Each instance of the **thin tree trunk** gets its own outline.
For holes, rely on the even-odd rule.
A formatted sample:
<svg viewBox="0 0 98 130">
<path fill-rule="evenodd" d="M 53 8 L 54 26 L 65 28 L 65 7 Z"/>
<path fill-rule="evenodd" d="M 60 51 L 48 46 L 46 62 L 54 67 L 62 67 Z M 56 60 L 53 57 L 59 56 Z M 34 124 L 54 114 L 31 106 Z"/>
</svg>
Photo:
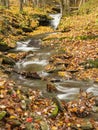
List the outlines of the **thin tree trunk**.
<svg viewBox="0 0 98 130">
<path fill-rule="evenodd" d="M 6 0 L 1 0 L 1 2 L 2 6 L 6 6 Z"/>
<path fill-rule="evenodd" d="M 69 9 L 70 4 L 70 0 L 63 0 L 59 1 L 61 2 L 61 11 L 62 15 L 64 15 L 69 14 L 70 8 Z"/>
<path fill-rule="evenodd" d="M 9 10 L 9 0 L 6 0 L 6 6 Z"/>
<path fill-rule="evenodd" d="M 77 0 L 75 0 L 75 8 L 77 4 Z"/>
<path fill-rule="evenodd" d="M 39 5 L 39 0 L 35 0 L 37 1 L 36 6 L 38 9 Z"/>
<path fill-rule="evenodd" d="M 1 1 L 1 5 L 7 8 L 9 8 L 9 0 L 1 0 L 0 3 Z"/>
<path fill-rule="evenodd" d="M 86 0 L 80 0 L 79 7 L 80 9 L 80 6 L 86 2 Z"/>
<path fill-rule="evenodd" d="M 34 9 L 35 7 L 39 8 L 40 4 L 40 1 L 38 0 L 32 0 L 33 5 Z M 41 3 L 42 3 L 42 2 L 41 1 Z"/>
<path fill-rule="evenodd" d="M 20 0 L 20 12 L 24 11 L 23 10 L 23 0 Z"/>
<path fill-rule="evenodd" d="M 82 0 L 80 0 L 79 7 L 79 9 L 82 4 Z"/>
</svg>

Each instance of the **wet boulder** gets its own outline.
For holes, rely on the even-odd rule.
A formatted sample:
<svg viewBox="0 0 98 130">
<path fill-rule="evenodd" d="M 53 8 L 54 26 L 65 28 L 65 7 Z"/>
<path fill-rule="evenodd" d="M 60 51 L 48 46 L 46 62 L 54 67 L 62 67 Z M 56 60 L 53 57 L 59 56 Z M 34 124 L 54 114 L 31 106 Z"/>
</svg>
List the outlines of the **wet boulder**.
<svg viewBox="0 0 98 130">
<path fill-rule="evenodd" d="M 4 57 L 2 61 L 2 64 L 15 65 L 15 62 L 12 58 Z"/>
<path fill-rule="evenodd" d="M 30 39 L 32 40 L 28 43 L 28 47 L 38 47 L 39 48 L 41 44 L 41 40 L 39 39 Z"/>
<path fill-rule="evenodd" d="M 92 124 L 89 120 L 85 119 L 84 122 L 81 123 L 81 129 L 84 130 L 93 130 L 94 128 Z"/>
<path fill-rule="evenodd" d="M 7 51 L 16 47 L 16 42 L 14 38 L 13 40 L 13 36 L 6 36 L 6 34 L 3 38 L 0 34 L 1 39 L 0 37 L 0 51 L 5 52 L 3 51 Z M 8 34 L 7 33 L 7 35 L 8 35 Z"/>
<path fill-rule="evenodd" d="M 0 58 L 2 58 L 2 64 L 13 65 L 15 65 L 15 61 L 13 59 L 2 54 L 1 53 Z"/>
<path fill-rule="evenodd" d="M 48 15 L 44 14 L 34 14 L 33 17 L 34 18 L 37 20 L 38 20 L 39 26 L 48 26 L 50 23 L 49 19 L 50 21 L 50 17 Z"/>
<path fill-rule="evenodd" d="M 26 78 L 33 79 L 41 79 L 41 77 L 35 72 L 28 72 L 24 71 L 22 72 L 18 72 L 15 70 L 12 71 L 23 76 Z"/>
<path fill-rule="evenodd" d="M 28 27 L 22 27 L 22 30 L 25 32 L 32 32 L 33 31 L 32 28 Z"/>
<path fill-rule="evenodd" d="M 98 95 L 95 99 L 95 104 L 98 108 Z"/>
<path fill-rule="evenodd" d="M 47 91 L 50 92 L 57 92 L 57 89 L 54 84 L 50 83 L 48 83 L 47 86 Z"/>
<path fill-rule="evenodd" d="M 6 51 L 10 49 L 12 48 L 10 47 L 6 44 L 0 44 L 0 51 Z"/>
</svg>

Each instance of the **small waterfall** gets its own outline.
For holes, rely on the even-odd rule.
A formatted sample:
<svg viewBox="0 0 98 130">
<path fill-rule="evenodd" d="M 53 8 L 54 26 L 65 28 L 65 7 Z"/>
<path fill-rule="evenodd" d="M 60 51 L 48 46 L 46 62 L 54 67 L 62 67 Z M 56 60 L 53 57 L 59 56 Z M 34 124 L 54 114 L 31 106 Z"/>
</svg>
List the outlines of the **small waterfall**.
<svg viewBox="0 0 98 130">
<path fill-rule="evenodd" d="M 16 51 L 26 51 L 24 52 L 32 51 L 36 51 L 40 48 L 37 47 L 29 46 L 28 45 L 31 40 L 28 40 L 24 42 L 17 42 L 17 46 Z"/>
<path fill-rule="evenodd" d="M 55 29 L 57 29 L 58 26 L 60 22 L 60 20 L 62 16 L 62 14 L 60 13 L 56 14 L 51 14 L 49 15 L 53 18 L 50 22 L 51 26 Z"/>
</svg>

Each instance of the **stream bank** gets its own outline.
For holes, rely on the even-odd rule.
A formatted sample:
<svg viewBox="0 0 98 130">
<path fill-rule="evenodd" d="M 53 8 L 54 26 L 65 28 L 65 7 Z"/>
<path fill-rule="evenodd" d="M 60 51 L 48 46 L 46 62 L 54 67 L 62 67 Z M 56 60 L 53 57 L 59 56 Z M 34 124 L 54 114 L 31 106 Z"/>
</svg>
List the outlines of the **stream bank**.
<svg viewBox="0 0 98 130">
<path fill-rule="evenodd" d="M 27 8 L 25 7 L 23 12 L 20 13 L 18 10 L 18 7 L 14 7 L 14 8 L 9 9 L 11 10 L 5 9 L 0 9 L 1 16 L 0 17 L 0 49 L 1 51 L 5 51 L 15 47 L 16 45 L 16 41 L 21 40 L 32 37 L 33 35 L 47 32 L 53 32 L 53 29 L 50 27 L 49 26 L 50 23 L 49 22 L 51 18 L 47 13 L 39 10 L 33 10 L 31 7 Z M 28 10 L 29 8 L 29 12 Z M 15 9 L 15 13 L 14 11 Z"/>
<path fill-rule="evenodd" d="M 36 35 L 33 39 L 30 39 L 26 41 L 21 41 L 17 43 L 16 49 L 10 51 L 11 54 L 4 53 L 5 55 L 10 57 L 12 56 L 17 62 L 14 66 L 14 72 L 13 67 L 8 70 L 8 65 L 6 72 L 9 72 L 10 78 L 6 76 L 1 77 L 0 82 L 0 110 L 1 108 L 0 114 L 0 118 L 1 128 L 12 129 L 40 130 L 40 129 L 44 130 L 75 129 L 88 129 L 90 130 L 95 129 L 97 130 L 98 126 L 98 92 L 97 94 L 98 88 L 97 80 L 80 81 L 75 79 L 75 73 L 77 73 L 77 69 L 78 61 L 79 59 L 79 63 L 85 59 L 84 53 L 82 54 L 85 46 L 85 51 L 86 56 L 96 59 L 98 54 L 96 49 L 98 44 L 94 44 L 96 40 L 96 38 L 89 42 L 87 41 L 81 43 L 80 41 L 76 41 L 73 39 L 59 39 L 53 39 L 48 42 L 46 40 L 44 43 L 40 40 L 42 36 L 45 40 L 44 36 L 40 35 Z M 94 74 L 94 79 L 97 79 L 97 75 L 96 66 L 92 68 L 86 70 L 92 69 Z M 8 60 L 6 63 L 9 64 L 13 61 Z M 95 53 L 89 53 L 88 54 L 89 50 Z M 88 77 L 92 78 L 90 75 L 85 75 Z M 40 45 L 45 45 L 45 48 Z M 16 54 L 18 58 L 14 57 Z M 38 78 L 34 79 L 34 76 Z M 57 34 L 52 34 L 53 35 L 59 35 Z M 84 75 L 81 77 L 85 78 Z M 88 52 L 86 54 L 87 48 Z M 47 45 L 49 42 L 49 46 Z M 4 59 L 3 62 L 5 64 Z M 20 53 L 20 55 L 17 54 Z M 91 47 L 92 44 L 92 49 Z M 79 67 L 78 70 L 79 72 Z"/>
<path fill-rule="evenodd" d="M 33 37 L 33 39 L 28 40 L 24 42 L 17 42 L 17 46 L 15 50 L 13 50 L 11 51 L 15 53 L 23 51 L 24 52 L 28 52 L 27 56 L 23 59 L 18 61 L 14 67 L 15 73 L 13 73 L 10 75 L 15 82 L 16 82 L 20 85 L 31 88 L 36 89 L 40 89 L 44 95 L 47 95 L 51 97 L 52 95 L 51 93 L 46 91 L 47 84 L 49 84 L 51 89 L 50 91 L 60 99 L 63 100 L 67 100 L 69 101 L 76 98 L 77 94 L 78 94 L 80 89 L 82 89 L 85 91 L 90 92 L 94 92 L 95 96 L 98 96 L 97 92 L 98 90 L 97 88 L 98 84 L 93 81 L 94 80 L 81 81 L 74 79 L 75 77 L 75 73 L 77 73 L 77 71 L 71 73 L 70 71 L 64 71 L 64 62 L 65 64 L 67 63 L 61 60 L 58 59 L 61 57 L 62 59 L 63 55 L 62 54 L 58 54 L 58 51 L 54 50 L 54 48 L 52 47 L 45 47 L 41 46 L 41 39 L 39 38 L 46 36 L 46 34 L 44 35 L 43 33 L 43 36 L 37 37 L 37 39 Z M 31 80 L 30 78 L 25 78 L 25 73 L 29 74 L 30 72 L 38 74 L 39 77 L 41 77 L 41 81 L 40 79 L 36 80 L 37 78 L 37 76 L 34 80 L 31 76 Z M 53 55 L 56 56 L 57 56 L 56 63 L 53 63 L 52 59 L 51 59 Z M 54 65 L 58 68 L 47 67 L 51 65 L 50 64 L 51 62 L 53 66 Z M 56 93 L 54 89 L 52 92 L 52 90 L 51 86 L 52 87 L 56 88 L 57 92 Z M 74 78 L 72 77 L 72 73 L 74 74 Z M 55 64 L 57 63 L 58 65 Z M 66 56 L 65 54 L 64 56 Z M 54 56 L 53 58 L 55 58 Z M 23 71 L 23 75 L 22 73 Z M 58 61 L 59 60 L 59 63 Z"/>
<path fill-rule="evenodd" d="M 41 41 L 37 39 L 37 42 L 33 37 L 33 39 L 25 41 L 18 42 L 17 45 L 16 49 L 10 51 L 9 56 L 13 56 L 15 59 L 14 54 L 21 53 L 17 55 L 21 59 L 16 61 L 18 62 L 14 65 L 14 72 L 12 68 L 12 70 L 10 74 L 10 78 L 8 77 L 0 77 L 0 110 L 1 108 L 0 115 L 0 127 L 3 129 L 7 129 L 36 130 L 45 130 L 74 129 L 84 129 L 82 130 L 88 129 L 90 130 L 95 129 L 97 130 L 98 126 L 98 112 L 97 85 L 90 81 L 90 82 L 75 81 L 59 77 L 57 74 L 53 73 L 47 73 L 45 69 L 45 66 L 49 63 L 48 60 L 49 57 L 55 54 L 59 53 L 53 49 L 55 48 L 49 47 L 44 48 L 41 44 Z M 40 79 L 35 79 L 31 77 L 26 77 L 27 75 L 24 75 L 24 72 L 27 72 L 28 75 L 29 71 L 31 76 L 31 73 L 36 74 L 42 78 Z M 36 42 L 36 47 L 34 43 L 34 42 L 35 40 Z M 32 44 L 29 42 L 33 40 Z M 29 51 L 27 52 L 25 54 L 25 51 Z M 92 94 L 92 90 L 94 90 L 93 92 Z"/>
</svg>

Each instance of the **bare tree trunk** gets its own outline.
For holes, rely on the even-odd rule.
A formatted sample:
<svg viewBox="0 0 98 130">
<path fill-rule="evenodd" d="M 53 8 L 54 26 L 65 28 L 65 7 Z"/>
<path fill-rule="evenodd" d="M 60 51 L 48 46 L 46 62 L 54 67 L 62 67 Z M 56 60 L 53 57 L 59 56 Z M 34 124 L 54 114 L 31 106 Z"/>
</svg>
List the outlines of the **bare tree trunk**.
<svg viewBox="0 0 98 130">
<path fill-rule="evenodd" d="M 39 6 L 39 0 L 36 0 L 37 3 L 36 4 L 37 9 Z"/>
<path fill-rule="evenodd" d="M 46 1 L 44 0 L 40 0 L 39 7 L 45 9 Z"/>
<path fill-rule="evenodd" d="M 9 10 L 9 0 L 6 0 L 6 6 Z"/>
<path fill-rule="evenodd" d="M 9 8 L 9 0 L 1 0 L 0 3 L 1 1 L 1 5 L 7 8 Z"/>
<path fill-rule="evenodd" d="M 24 11 L 23 10 L 23 0 L 20 0 L 20 12 Z"/>
<path fill-rule="evenodd" d="M 75 0 L 75 7 L 77 4 L 77 0 Z"/>
<path fill-rule="evenodd" d="M 62 15 L 64 15 L 69 14 L 70 8 L 69 9 L 70 4 L 70 0 L 60 0 L 61 4 L 61 11 Z"/>
<path fill-rule="evenodd" d="M 32 0 L 33 9 L 35 6 L 35 0 Z"/>
<path fill-rule="evenodd" d="M 86 2 L 86 0 L 80 0 L 79 7 L 80 9 L 80 6 Z"/>
<path fill-rule="evenodd" d="M 34 9 L 36 7 L 38 7 L 39 1 L 40 0 L 32 0 L 33 5 Z"/>
<path fill-rule="evenodd" d="M 1 2 L 2 6 L 6 6 L 6 0 L 1 0 Z"/>
</svg>

